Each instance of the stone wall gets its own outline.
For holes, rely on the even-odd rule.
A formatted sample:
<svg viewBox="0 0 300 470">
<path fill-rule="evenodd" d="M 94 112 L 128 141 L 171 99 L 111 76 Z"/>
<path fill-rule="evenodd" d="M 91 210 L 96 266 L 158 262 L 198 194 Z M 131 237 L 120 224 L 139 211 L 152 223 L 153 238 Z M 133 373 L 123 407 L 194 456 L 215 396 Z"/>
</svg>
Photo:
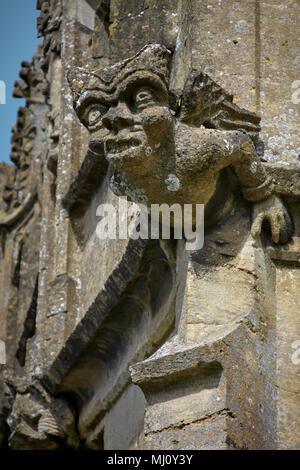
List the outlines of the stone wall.
<svg viewBox="0 0 300 470">
<path fill-rule="evenodd" d="M 299 51 L 298 35 L 299 3 L 295 0 L 248 0 L 244 2 L 229 0 L 39 0 L 38 34 L 45 39 L 30 63 L 24 63 L 13 95 L 26 98 L 26 106 L 19 111 L 12 138 L 12 165 L 0 164 L 0 338 L 6 345 L 6 365 L 0 365 L 0 447 L 15 449 L 45 449 L 68 448 L 115 449 L 300 449 L 299 364 L 297 349 L 300 339 L 299 307 L 300 181 L 298 117 L 299 106 L 292 97 L 299 74 L 297 55 Z M 147 44 L 161 44 L 171 52 L 169 84 L 170 96 L 180 106 L 184 84 L 194 69 L 209 75 L 241 107 L 261 117 L 261 139 L 255 142 L 263 170 L 273 181 L 274 192 L 286 206 L 294 225 L 288 243 L 273 243 L 266 223 L 260 237 L 251 236 L 252 203 L 244 198 L 235 171 L 225 169 L 220 201 L 216 200 L 205 228 L 205 241 L 202 250 L 187 251 L 184 240 L 100 240 L 96 233 L 98 205 L 107 202 L 118 208 L 119 201 L 110 184 L 113 169 L 102 154 L 93 152 L 89 146 L 89 133 L 74 111 L 74 95 L 68 77 L 77 69 L 89 74 L 135 55 Z"/>
</svg>

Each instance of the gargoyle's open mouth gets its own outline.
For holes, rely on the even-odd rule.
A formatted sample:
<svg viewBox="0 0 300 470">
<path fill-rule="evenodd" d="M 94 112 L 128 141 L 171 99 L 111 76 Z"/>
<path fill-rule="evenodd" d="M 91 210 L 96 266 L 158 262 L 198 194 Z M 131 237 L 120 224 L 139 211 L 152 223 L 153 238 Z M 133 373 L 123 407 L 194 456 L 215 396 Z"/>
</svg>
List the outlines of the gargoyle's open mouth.
<svg viewBox="0 0 300 470">
<path fill-rule="evenodd" d="M 142 142 L 140 139 L 135 138 L 127 139 L 107 139 L 104 146 L 105 152 L 106 157 L 110 160 L 119 159 L 128 156 L 132 155 L 132 151 L 134 151 L 137 147 L 141 146 Z"/>
<path fill-rule="evenodd" d="M 132 139 L 107 139 L 105 143 L 105 153 L 113 155 L 122 153 L 127 152 L 141 145 L 141 141 L 140 140 L 135 138 L 130 138 Z"/>
</svg>

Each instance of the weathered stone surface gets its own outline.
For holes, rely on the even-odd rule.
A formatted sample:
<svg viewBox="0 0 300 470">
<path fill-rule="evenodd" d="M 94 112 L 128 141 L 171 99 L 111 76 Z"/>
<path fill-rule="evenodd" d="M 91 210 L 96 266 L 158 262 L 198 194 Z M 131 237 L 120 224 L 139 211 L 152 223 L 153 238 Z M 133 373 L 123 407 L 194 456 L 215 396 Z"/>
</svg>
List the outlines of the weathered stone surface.
<svg viewBox="0 0 300 470">
<path fill-rule="evenodd" d="M 164 430 L 158 434 L 148 434 L 145 438 L 145 450 L 149 449 L 164 450 L 226 450 L 227 446 L 225 434 L 226 426 L 226 411 L 222 414 L 214 416 L 208 416 L 198 422 L 189 424 L 178 429 L 174 428 Z"/>
</svg>

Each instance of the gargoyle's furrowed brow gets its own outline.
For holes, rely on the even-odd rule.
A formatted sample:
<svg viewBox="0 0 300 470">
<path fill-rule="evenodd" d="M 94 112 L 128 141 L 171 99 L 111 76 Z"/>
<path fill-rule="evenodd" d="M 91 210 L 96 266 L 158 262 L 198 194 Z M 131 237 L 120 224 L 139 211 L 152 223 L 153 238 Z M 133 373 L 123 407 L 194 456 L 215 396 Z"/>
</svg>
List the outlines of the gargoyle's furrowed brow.
<svg viewBox="0 0 300 470">
<path fill-rule="evenodd" d="M 76 102 L 75 109 L 80 119 L 84 112 L 89 105 L 98 103 L 108 108 L 116 103 L 118 99 L 118 95 L 116 91 L 113 95 L 112 95 L 96 87 L 94 87 L 83 92 Z"/>
</svg>

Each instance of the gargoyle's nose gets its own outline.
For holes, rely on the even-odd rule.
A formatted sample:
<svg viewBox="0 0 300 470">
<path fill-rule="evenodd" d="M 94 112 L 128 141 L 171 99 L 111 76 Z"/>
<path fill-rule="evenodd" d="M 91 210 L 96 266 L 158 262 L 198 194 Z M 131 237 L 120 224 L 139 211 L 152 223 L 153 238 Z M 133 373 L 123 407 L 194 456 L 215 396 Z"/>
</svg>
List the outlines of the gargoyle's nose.
<svg viewBox="0 0 300 470">
<path fill-rule="evenodd" d="M 133 125 L 134 121 L 133 116 L 130 110 L 125 102 L 121 101 L 115 106 L 112 106 L 103 117 L 102 121 L 105 127 L 110 130 L 118 131 L 129 126 Z"/>
</svg>

